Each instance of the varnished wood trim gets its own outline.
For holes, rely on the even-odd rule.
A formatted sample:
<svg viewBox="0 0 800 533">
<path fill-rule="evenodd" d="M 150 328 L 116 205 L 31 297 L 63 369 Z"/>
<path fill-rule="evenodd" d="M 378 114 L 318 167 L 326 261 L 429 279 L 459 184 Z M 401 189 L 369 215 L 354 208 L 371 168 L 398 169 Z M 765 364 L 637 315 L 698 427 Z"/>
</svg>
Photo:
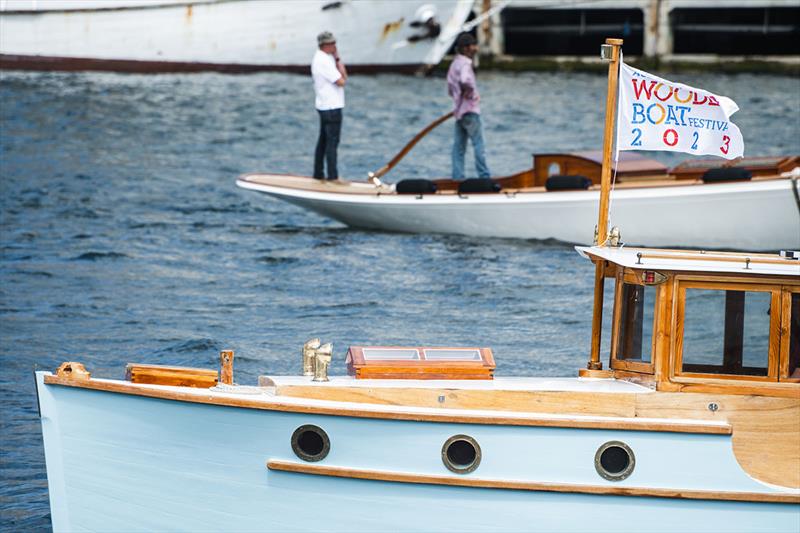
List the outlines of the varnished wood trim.
<svg viewBox="0 0 800 533">
<path fill-rule="evenodd" d="M 629 360 L 621 360 L 613 359 L 611 367 L 615 370 L 620 370 L 645 374 L 654 374 L 654 367 L 653 363 L 642 362 Z"/>
<path fill-rule="evenodd" d="M 769 345 L 768 375 L 779 381 L 780 354 L 781 342 L 781 319 L 782 305 L 781 290 L 775 290 L 771 292 L 770 311 L 769 336 L 768 347 Z"/>
<path fill-rule="evenodd" d="M 800 378 L 793 378 L 789 375 L 795 370 L 789 368 L 790 358 L 790 354 L 792 309 L 791 301 L 793 293 L 800 293 L 800 287 L 789 287 L 783 287 L 781 295 L 780 314 L 781 318 L 780 333 L 780 350 L 779 381 L 789 383 L 800 383 Z"/>
<path fill-rule="evenodd" d="M 376 408 L 371 409 L 365 406 L 351 407 L 308 405 L 277 401 L 259 401 L 249 398 L 241 398 L 211 393 L 192 393 L 169 389 L 157 388 L 115 381 L 104 381 L 93 379 L 76 382 L 48 374 L 44 379 L 45 384 L 79 388 L 193 403 L 274 411 L 365 418 L 433 422 L 466 423 L 470 424 L 597 429 L 731 435 L 733 430 L 729 424 L 694 422 L 674 420 L 600 417 L 508 416 L 498 411 L 496 415 L 460 414 L 387 410 Z"/>
<path fill-rule="evenodd" d="M 656 378 L 657 388 L 664 382 L 668 382 L 670 371 L 671 352 L 670 351 L 673 335 L 672 323 L 674 316 L 674 309 L 673 302 L 675 281 L 673 276 L 667 276 L 667 281 L 658 287 L 659 310 L 659 318 L 657 322 L 656 342 L 653 355 L 655 378 Z"/>
<path fill-rule="evenodd" d="M 785 259 L 773 254 L 771 257 L 765 257 L 764 254 L 749 254 L 743 253 L 731 254 L 721 257 L 716 253 L 701 254 L 684 252 L 680 254 L 674 254 L 652 253 L 642 252 L 641 259 L 655 259 L 700 260 L 705 261 L 734 262 L 741 260 L 743 269 L 747 259 L 750 259 L 750 263 L 788 265 L 796 264 L 797 260 L 791 259 Z"/>
<path fill-rule="evenodd" d="M 312 464 L 304 464 L 270 459 L 266 464 L 268 469 L 276 471 L 345 478 L 378 481 L 498 489 L 625 496 L 705 500 L 781 503 L 800 504 L 800 494 L 746 492 L 651 488 L 647 487 L 628 487 L 518 481 L 420 474 L 410 474 L 397 472 L 349 468 Z"/>
<path fill-rule="evenodd" d="M 720 272 L 715 272 L 711 274 L 705 273 L 685 273 L 681 272 L 675 274 L 675 279 L 682 284 L 689 282 L 704 282 L 722 284 L 728 283 L 737 284 L 751 284 L 769 288 L 763 290 L 774 290 L 781 286 L 800 287 L 800 278 L 793 275 L 765 274 L 747 274 L 743 275 L 738 273 Z M 759 290 L 758 289 L 748 289 L 743 290 Z"/>
</svg>

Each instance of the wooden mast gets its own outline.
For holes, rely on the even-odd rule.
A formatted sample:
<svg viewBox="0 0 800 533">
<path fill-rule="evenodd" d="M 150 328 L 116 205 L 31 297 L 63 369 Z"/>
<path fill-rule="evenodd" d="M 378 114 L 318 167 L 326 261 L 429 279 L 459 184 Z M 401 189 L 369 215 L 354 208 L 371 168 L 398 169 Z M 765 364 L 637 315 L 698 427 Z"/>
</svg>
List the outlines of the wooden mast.
<svg viewBox="0 0 800 533">
<path fill-rule="evenodd" d="M 610 46 L 610 57 L 604 133 L 603 154 L 601 177 L 601 187 L 596 240 L 595 245 L 601 246 L 606 243 L 608 236 L 608 214 L 611 174 L 611 160 L 616 112 L 620 49 L 623 43 L 622 39 L 606 38 L 606 45 Z M 587 365 L 587 369 L 581 369 L 578 374 L 583 377 L 609 377 L 611 373 L 602 370 L 603 366 L 600 360 L 600 348 L 603 306 L 605 269 L 603 260 L 596 260 L 596 267 L 594 289 L 594 298 L 590 360 Z M 601 57 L 609 58 L 604 52 Z"/>
</svg>

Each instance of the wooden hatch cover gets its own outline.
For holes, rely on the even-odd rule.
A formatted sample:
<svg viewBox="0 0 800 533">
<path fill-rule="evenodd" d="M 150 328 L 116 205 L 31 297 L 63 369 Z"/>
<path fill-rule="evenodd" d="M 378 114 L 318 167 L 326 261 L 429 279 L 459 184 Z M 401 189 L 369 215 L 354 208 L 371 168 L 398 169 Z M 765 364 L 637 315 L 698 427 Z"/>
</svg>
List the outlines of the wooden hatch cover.
<svg viewBox="0 0 800 533">
<path fill-rule="evenodd" d="M 496 367 L 491 349 L 474 347 L 398 347 L 376 346 L 353 346 L 348 349 L 346 360 L 348 373 L 359 379 L 430 379 L 453 380 L 486 380 L 493 379 L 493 373 Z"/>
<path fill-rule="evenodd" d="M 126 380 L 132 383 L 204 388 L 211 388 L 219 383 L 219 376 L 216 370 L 186 367 L 129 363 L 126 368 Z"/>
</svg>

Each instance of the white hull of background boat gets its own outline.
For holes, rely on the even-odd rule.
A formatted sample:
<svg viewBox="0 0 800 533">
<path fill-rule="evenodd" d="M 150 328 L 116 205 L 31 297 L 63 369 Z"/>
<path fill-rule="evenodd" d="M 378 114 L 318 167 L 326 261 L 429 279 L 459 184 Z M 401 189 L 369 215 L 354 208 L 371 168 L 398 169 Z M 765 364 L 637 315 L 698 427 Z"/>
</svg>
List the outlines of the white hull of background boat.
<svg viewBox="0 0 800 533">
<path fill-rule="evenodd" d="M 40 0 L 0 0 L 0 67 L 9 68 L 45 68 L 121 70 L 125 71 L 307 69 L 316 46 L 316 34 L 327 29 L 335 33 L 343 59 L 351 70 L 396 70 L 437 64 L 448 50 L 473 7 L 473 0 L 429 0 L 407 1 L 379 0 L 366 2 L 322 0 L 307 0 L 296 2 L 244 0 L 125 0 L 110 2 L 90 0 L 68 0 L 61 2 L 47 2 Z M 431 15 L 440 27 L 440 35 L 409 42 L 407 38 L 426 34 L 427 28 L 410 25 Z"/>
<path fill-rule="evenodd" d="M 246 175 L 236 182 L 241 187 L 261 192 L 337 220 L 351 227 L 398 232 L 458 234 L 481 237 L 528 239 L 553 239 L 569 243 L 592 243 L 591 229 L 595 224 L 600 191 L 529 192 L 467 195 L 445 194 L 424 195 L 364 194 L 364 186 L 329 184 L 330 192 L 268 185 Z M 779 250 L 800 248 L 800 206 L 793 196 L 791 179 L 770 180 L 682 186 L 618 188 L 613 193 L 611 205 L 611 225 L 620 227 L 623 242 L 632 245 L 693 247 L 715 249 Z M 358 187 L 359 193 L 347 193 L 349 187 Z"/>
<path fill-rule="evenodd" d="M 91 379 L 86 389 L 47 383 L 50 372 L 36 373 L 54 531 L 530 531 L 797 531 L 800 521 L 797 504 L 777 502 L 798 493 L 755 481 L 741 469 L 733 452 L 730 428 L 725 422 L 548 415 L 458 409 L 386 406 L 277 396 L 266 387 L 256 394 Z M 511 379 L 474 387 L 575 391 L 626 395 L 658 393 L 631 383 L 570 379 Z M 637 467 L 624 481 L 604 481 L 595 469 L 595 451 L 607 441 L 624 441 L 635 453 Z M 481 467 L 469 474 L 453 474 L 442 464 L 442 442 L 456 434 L 472 435 L 481 446 Z M 319 463 L 306 463 L 294 455 L 290 440 L 295 429 L 308 423 L 320 426 L 330 438 L 330 453 Z M 439 382 L 439 386 L 464 387 L 463 382 Z M 762 501 L 735 501 L 743 497 Z M 445 421 L 456 416 L 464 422 Z"/>
</svg>

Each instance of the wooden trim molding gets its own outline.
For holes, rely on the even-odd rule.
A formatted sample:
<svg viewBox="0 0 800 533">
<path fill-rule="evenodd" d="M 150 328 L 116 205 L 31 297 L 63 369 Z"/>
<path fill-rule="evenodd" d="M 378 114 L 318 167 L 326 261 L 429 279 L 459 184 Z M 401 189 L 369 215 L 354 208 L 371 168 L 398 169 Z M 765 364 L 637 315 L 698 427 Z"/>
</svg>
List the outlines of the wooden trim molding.
<svg viewBox="0 0 800 533">
<path fill-rule="evenodd" d="M 279 401 L 270 395 L 269 401 L 240 397 L 198 389 L 193 392 L 171 389 L 155 386 L 139 385 L 121 381 L 91 379 L 78 381 L 47 375 L 44 379 L 44 384 L 70 387 L 176 401 L 263 410 L 376 419 L 497 425 L 589 429 L 601 429 L 727 435 L 733 434 L 731 425 L 723 422 L 674 420 L 655 418 L 638 418 L 591 416 L 559 416 L 535 414 L 531 415 L 521 414 L 515 416 L 499 411 L 488 414 L 423 412 L 423 411 L 387 409 L 378 405 L 368 406 L 361 404 L 332 406 Z"/>
<path fill-rule="evenodd" d="M 708 500 L 800 504 L 800 493 L 770 493 L 651 488 L 647 487 L 631 487 L 519 481 L 423 474 L 416 474 L 299 463 L 276 460 L 268 460 L 266 465 L 269 470 L 283 472 L 366 480 L 418 484 L 441 485 L 464 487 L 568 493 L 683 499 Z"/>
</svg>

